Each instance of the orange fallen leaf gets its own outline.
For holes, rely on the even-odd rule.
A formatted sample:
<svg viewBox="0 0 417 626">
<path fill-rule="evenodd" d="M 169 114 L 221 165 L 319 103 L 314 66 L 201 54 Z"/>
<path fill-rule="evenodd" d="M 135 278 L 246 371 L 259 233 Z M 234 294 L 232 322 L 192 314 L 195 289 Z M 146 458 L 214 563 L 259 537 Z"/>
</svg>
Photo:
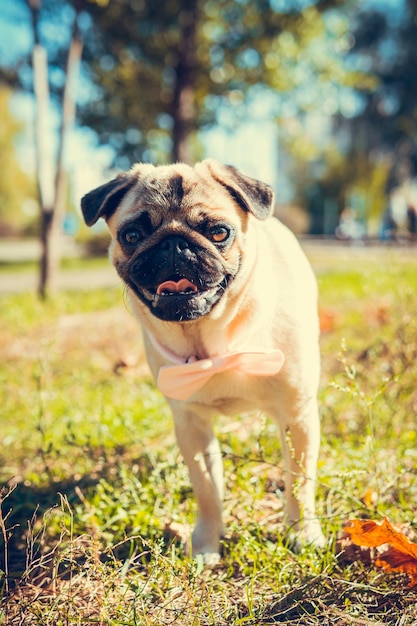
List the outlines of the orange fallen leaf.
<svg viewBox="0 0 417 626">
<path fill-rule="evenodd" d="M 390 546 L 379 554 L 375 561 L 375 565 L 382 568 L 387 572 L 399 572 L 407 574 L 410 579 L 410 587 L 417 585 L 417 544 L 413 543 L 402 533 L 398 531 L 391 525 L 389 521 L 385 518 L 382 523 L 378 523 L 371 520 L 349 520 L 349 526 L 344 526 L 344 531 L 349 535 L 352 542 L 358 546 L 371 547 L 377 548 L 386 545 Z"/>
<path fill-rule="evenodd" d="M 326 333 L 334 331 L 336 326 L 337 317 L 336 313 L 332 310 L 328 309 L 320 309 L 319 314 L 320 324 L 320 328 L 321 332 Z"/>
<path fill-rule="evenodd" d="M 361 499 L 367 508 L 368 508 L 374 507 L 378 500 L 378 496 L 377 492 L 373 489 L 371 488 L 370 487 L 362 497 Z"/>
</svg>

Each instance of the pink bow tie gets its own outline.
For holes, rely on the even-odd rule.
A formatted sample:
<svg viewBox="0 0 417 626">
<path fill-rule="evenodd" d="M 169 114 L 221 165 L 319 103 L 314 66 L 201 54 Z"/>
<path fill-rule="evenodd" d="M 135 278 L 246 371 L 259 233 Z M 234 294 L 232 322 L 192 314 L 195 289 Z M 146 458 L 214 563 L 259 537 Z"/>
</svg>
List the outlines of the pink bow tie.
<svg viewBox="0 0 417 626">
<path fill-rule="evenodd" d="M 231 370 L 255 376 L 273 376 L 281 370 L 284 362 L 284 355 L 280 350 L 276 349 L 261 351 L 231 353 L 222 356 L 204 359 L 182 364 L 164 366 L 160 368 L 157 383 L 159 388 L 166 396 L 176 400 L 187 400 L 216 374 Z"/>
</svg>

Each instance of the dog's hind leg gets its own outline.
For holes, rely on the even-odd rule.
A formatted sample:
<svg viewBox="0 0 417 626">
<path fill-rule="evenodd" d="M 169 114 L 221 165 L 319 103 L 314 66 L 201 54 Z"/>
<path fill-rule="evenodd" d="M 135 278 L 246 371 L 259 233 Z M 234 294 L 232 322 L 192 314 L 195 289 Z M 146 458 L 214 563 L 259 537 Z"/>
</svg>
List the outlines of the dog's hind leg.
<svg viewBox="0 0 417 626">
<path fill-rule="evenodd" d="M 212 564 L 219 559 L 220 539 L 224 532 L 222 517 L 223 479 L 223 466 L 220 448 L 213 431 L 211 416 L 203 417 L 188 409 L 178 410 L 173 409 L 174 415 L 176 435 L 180 450 L 188 467 L 190 478 L 198 505 L 198 513 L 197 522 L 192 535 L 192 555 L 203 554 L 206 563 Z"/>
<path fill-rule="evenodd" d="M 286 520 L 291 529 L 296 531 L 296 543 L 311 544 L 321 548 L 325 542 L 321 529 L 320 523 L 316 516 L 315 507 L 315 492 L 317 464 L 320 442 L 320 426 L 316 400 L 310 400 L 304 407 L 300 413 L 284 423 L 280 421 L 280 427 L 284 458 L 286 507 Z"/>
</svg>

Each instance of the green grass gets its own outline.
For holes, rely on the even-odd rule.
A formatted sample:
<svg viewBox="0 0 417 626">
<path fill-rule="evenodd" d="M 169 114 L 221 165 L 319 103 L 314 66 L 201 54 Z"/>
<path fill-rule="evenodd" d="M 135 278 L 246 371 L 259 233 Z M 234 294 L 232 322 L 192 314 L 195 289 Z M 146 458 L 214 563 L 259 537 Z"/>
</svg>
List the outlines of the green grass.
<svg viewBox="0 0 417 626">
<path fill-rule="evenodd" d="M 283 539 L 281 454 L 274 425 L 267 419 L 219 419 L 217 427 L 224 455 L 226 482 L 225 517 L 228 528 L 220 566 L 206 571 L 199 560 L 192 562 L 183 555 L 182 542 L 196 512 L 186 469 L 176 448 L 170 414 L 146 369 L 139 330 L 125 308 L 122 289 L 64 293 L 44 305 L 29 294 L 0 297 L 1 394 L 0 431 L 0 476 L 2 484 L 0 530 L 2 535 L 0 624 L 8 625 L 180 625 L 353 624 L 382 624 L 406 626 L 417 623 L 416 595 L 402 575 L 387 575 L 352 551 L 343 552 L 340 540 L 343 523 L 350 518 L 388 519 L 413 533 L 415 526 L 417 440 L 415 422 L 417 407 L 417 330 L 416 257 L 388 252 L 375 258 L 372 251 L 346 261 L 349 249 L 328 258 L 321 249 L 309 252 L 318 273 L 321 297 L 323 373 L 320 395 L 323 437 L 319 466 L 318 508 L 330 546 L 319 553 L 306 548 L 299 555 L 288 550 Z M 137 353 L 137 364 L 124 368 Z"/>
<path fill-rule="evenodd" d="M 105 255 L 80 258 L 76 257 L 66 257 L 61 260 L 61 270 L 79 270 L 94 269 L 108 266 L 108 259 Z M 0 276 L 6 274 L 12 273 L 16 275 L 22 272 L 37 272 L 38 268 L 38 262 L 35 260 L 26 260 L 9 262 L 4 260 L 0 260 Z"/>
</svg>

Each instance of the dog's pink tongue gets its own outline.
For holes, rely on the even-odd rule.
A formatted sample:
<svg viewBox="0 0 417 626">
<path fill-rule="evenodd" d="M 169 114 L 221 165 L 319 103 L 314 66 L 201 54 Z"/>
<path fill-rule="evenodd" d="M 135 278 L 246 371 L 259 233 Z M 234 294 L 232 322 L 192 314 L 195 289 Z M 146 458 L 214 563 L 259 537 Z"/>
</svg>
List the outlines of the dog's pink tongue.
<svg viewBox="0 0 417 626">
<path fill-rule="evenodd" d="M 194 284 L 187 279 L 183 278 L 177 282 L 170 280 L 164 282 L 159 285 L 156 293 L 159 295 L 163 293 L 177 293 L 189 291 L 196 292 L 197 288 Z"/>
</svg>

